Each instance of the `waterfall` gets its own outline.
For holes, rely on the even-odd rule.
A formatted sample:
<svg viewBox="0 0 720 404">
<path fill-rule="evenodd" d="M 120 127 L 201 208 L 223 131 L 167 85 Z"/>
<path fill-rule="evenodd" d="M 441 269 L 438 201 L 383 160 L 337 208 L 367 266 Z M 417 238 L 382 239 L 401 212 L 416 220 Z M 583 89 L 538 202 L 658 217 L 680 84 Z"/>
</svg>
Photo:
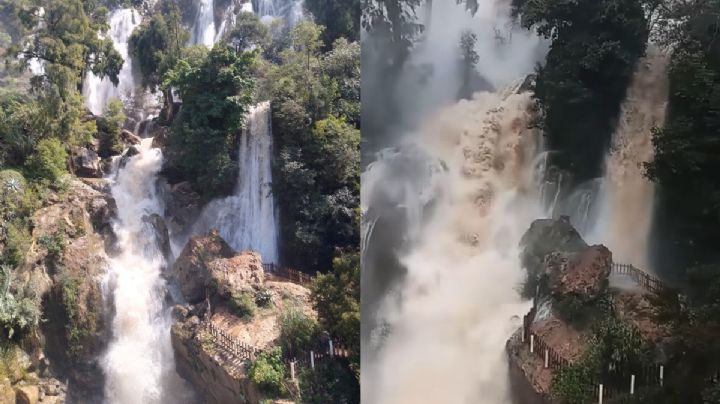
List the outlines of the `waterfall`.
<svg viewBox="0 0 720 404">
<path fill-rule="evenodd" d="M 216 228 L 224 239 L 236 250 L 251 250 L 259 252 L 264 263 L 278 263 L 279 258 L 277 241 L 278 235 L 274 198 L 272 194 L 272 159 L 273 139 L 271 129 L 270 113 L 271 111 L 269 102 L 263 102 L 251 108 L 248 114 L 246 128 L 242 131 L 238 153 L 239 172 L 237 185 L 234 194 L 228 197 L 212 201 L 204 209 L 194 228 L 194 234 L 205 232 L 211 228 Z"/>
<path fill-rule="evenodd" d="M 653 159 L 652 130 L 664 124 L 668 98 L 668 56 L 651 44 L 648 48 L 646 57 L 640 60 L 621 110 L 621 114 L 618 126 L 613 136 L 611 147 L 606 157 L 606 167 L 601 189 L 599 207 L 599 215 L 594 229 L 588 238 L 592 241 L 605 244 L 613 253 L 613 258 L 619 262 L 632 264 L 641 269 L 650 270 L 648 263 L 648 240 L 652 222 L 654 202 L 654 184 L 643 176 L 642 164 Z"/>
<path fill-rule="evenodd" d="M 122 167 L 117 156 L 113 168 L 111 191 L 117 205 L 118 217 L 114 225 L 121 253 L 116 257 L 110 259 L 110 268 L 103 286 L 105 302 L 112 302 L 115 314 L 112 323 L 112 336 L 106 353 L 101 361 L 106 377 L 105 393 L 107 402 L 112 404 L 157 403 L 180 403 L 189 402 L 189 394 L 182 381 L 175 371 L 174 358 L 170 338 L 171 319 L 165 303 L 166 295 L 166 286 L 161 274 L 166 262 L 158 246 L 158 236 L 147 220 L 148 216 L 154 214 L 162 215 L 164 208 L 156 192 L 157 175 L 162 165 L 161 149 L 151 148 L 152 139 L 143 139 L 138 148 L 140 153 L 130 158 Z"/>
<path fill-rule="evenodd" d="M 192 43 L 198 45 L 204 45 L 211 48 L 215 42 L 216 31 L 214 13 L 214 0 L 200 0 L 198 16 L 193 29 L 193 36 Z"/>
<path fill-rule="evenodd" d="M 136 87 L 136 83 L 133 72 L 132 61 L 129 55 L 128 42 L 133 30 L 141 23 L 141 17 L 135 9 L 119 9 L 110 13 L 109 22 L 110 28 L 107 34 L 112 40 L 115 48 L 123 58 L 124 63 L 119 74 L 119 85 L 115 87 L 108 77 L 101 79 L 91 72 L 86 75 L 83 85 L 83 94 L 87 108 L 96 115 L 102 114 L 108 101 L 114 97 L 119 97 L 125 104 L 132 97 Z"/>
<path fill-rule="evenodd" d="M 283 18 L 289 26 L 293 26 L 304 18 L 303 4 L 303 0 L 257 0 L 256 14 L 263 20 L 271 20 L 277 18 Z"/>
</svg>

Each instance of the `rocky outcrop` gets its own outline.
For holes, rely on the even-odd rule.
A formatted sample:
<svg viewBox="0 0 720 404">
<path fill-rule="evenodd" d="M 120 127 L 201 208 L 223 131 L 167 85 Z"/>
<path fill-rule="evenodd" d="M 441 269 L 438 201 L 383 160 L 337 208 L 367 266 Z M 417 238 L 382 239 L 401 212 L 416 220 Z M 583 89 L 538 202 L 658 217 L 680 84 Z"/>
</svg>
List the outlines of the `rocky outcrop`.
<svg viewBox="0 0 720 404">
<path fill-rule="evenodd" d="M 120 133 L 120 139 L 123 144 L 127 147 L 138 144 L 142 141 L 141 140 L 138 136 L 134 134 L 130 131 L 126 129 L 122 129 Z"/>
<path fill-rule="evenodd" d="M 612 259 L 612 253 L 604 246 L 600 245 L 586 248 L 580 252 L 574 253 L 553 252 L 546 256 L 544 274 L 547 278 L 547 286 L 552 294 L 556 296 L 573 295 L 582 295 L 586 299 L 590 300 L 598 298 L 608 290 L 608 279 L 611 271 Z"/>
<path fill-rule="evenodd" d="M 241 403 L 259 403 L 261 396 L 256 385 L 247 377 L 247 362 L 236 364 L 212 343 L 211 337 L 201 324 L 200 319 L 191 312 L 180 308 L 175 310 L 176 320 L 171 330 L 171 340 L 175 355 L 176 367 L 178 374 L 190 382 L 203 398 L 203 402 L 210 404 Z"/>
<path fill-rule="evenodd" d="M 577 231 L 570 222 L 569 216 L 562 216 L 558 219 L 539 219 L 534 221 L 523 236 L 520 242 L 521 252 L 521 262 L 523 266 L 528 272 L 530 276 L 536 276 L 542 273 L 544 269 L 545 257 L 549 254 L 554 252 L 561 253 L 573 253 L 581 251 L 588 247 L 588 246 Z"/>
<path fill-rule="evenodd" d="M 170 132 L 170 128 L 165 126 L 154 125 L 148 134 L 153 138 L 152 143 L 152 147 L 157 148 L 163 148 L 167 145 L 169 138 Z"/>
<path fill-rule="evenodd" d="M 221 238 L 216 230 L 212 230 L 207 235 L 195 236 L 190 239 L 177 259 L 173 267 L 172 274 L 179 284 L 181 292 L 186 300 L 191 303 L 196 303 L 202 301 L 206 296 L 206 292 L 211 285 L 211 273 L 208 266 L 211 262 L 219 258 L 232 258 L 235 254 L 234 250 Z"/>
<path fill-rule="evenodd" d="M 150 215 L 143 215 L 142 220 L 145 225 L 149 226 L 150 232 L 154 237 L 158 250 L 167 260 L 171 255 L 170 240 L 168 230 L 164 220 L 160 215 L 154 213 Z"/>
<path fill-rule="evenodd" d="M 98 184 L 92 186 L 73 179 L 65 192 L 47 196 L 47 205 L 34 213 L 32 217 L 32 240 L 24 264 L 17 270 L 17 279 L 32 288 L 41 300 L 44 320 L 41 324 L 41 333 L 37 350 L 43 348 L 50 361 L 50 367 L 68 376 L 72 384 L 82 388 L 90 394 L 100 394 L 102 390 L 102 373 L 96 359 L 103 350 L 107 326 L 104 321 L 102 293 L 100 282 L 108 266 L 105 246 L 113 240 L 112 223 L 116 205 L 110 195 L 99 190 L 105 188 Z M 42 356 L 30 351 L 31 356 Z"/>
<path fill-rule="evenodd" d="M 162 180 L 161 185 L 162 194 L 165 205 L 165 217 L 168 228 L 171 235 L 178 235 L 186 233 L 196 221 L 201 211 L 202 203 L 202 199 L 198 193 L 194 191 L 189 182 L 182 182 L 171 185 L 166 181 Z"/>
<path fill-rule="evenodd" d="M 220 258 L 210 261 L 207 266 L 209 278 L 209 283 L 214 286 L 215 292 L 222 297 L 229 297 L 233 292 L 246 291 L 251 291 L 259 289 L 264 284 L 264 273 L 259 254 L 248 250 L 230 258 Z"/>
<path fill-rule="evenodd" d="M 136 146 L 130 146 L 120 158 L 119 165 L 120 167 L 124 167 L 126 165 L 130 158 L 140 153 Z"/>
<path fill-rule="evenodd" d="M 81 177 L 101 178 L 103 176 L 103 172 L 100 158 L 96 152 L 90 149 L 83 147 L 76 147 L 72 148 L 71 163 L 72 170 L 76 176 Z"/>
</svg>

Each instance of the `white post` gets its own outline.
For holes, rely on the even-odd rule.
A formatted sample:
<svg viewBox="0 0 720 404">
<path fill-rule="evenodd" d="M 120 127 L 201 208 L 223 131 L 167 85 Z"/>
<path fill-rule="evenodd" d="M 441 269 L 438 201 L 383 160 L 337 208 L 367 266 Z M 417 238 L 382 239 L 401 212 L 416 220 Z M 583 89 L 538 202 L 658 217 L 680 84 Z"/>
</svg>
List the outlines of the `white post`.
<svg viewBox="0 0 720 404">
<path fill-rule="evenodd" d="M 662 365 L 660 365 L 659 378 L 659 382 L 661 387 L 663 386 L 664 376 L 664 366 Z"/>
<path fill-rule="evenodd" d="M 311 369 L 314 369 L 315 366 L 314 353 L 313 351 L 310 351 L 310 359 Z"/>
<path fill-rule="evenodd" d="M 631 375 L 630 388 L 630 394 L 633 395 L 634 395 L 635 387 L 635 374 Z"/>
<path fill-rule="evenodd" d="M 598 403 L 601 404 L 603 403 L 603 384 L 599 384 Z"/>
<path fill-rule="evenodd" d="M 291 380 L 294 381 L 295 381 L 295 362 L 294 360 L 290 362 L 290 366 Z"/>
<path fill-rule="evenodd" d="M 521 338 L 521 342 L 524 343 L 526 339 L 525 331 L 525 327 L 524 323 L 522 327 Z"/>
<path fill-rule="evenodd" d="M 534 353 L 534 334 L 531 334 L 530 337 L 530 353 Z"/>
<path fill-rule="evenodd" d="M 544 364 L 544 368 L 546 368 L 546 370 L 549 366 L 549 349 L 545 349 Z"/>
<path fill-rule="evenodd" d="M 333 343 L 331 339 L 329 339 L 329 353 L 331 357 L 335 355 L 334 354 Z"/>
</svg>

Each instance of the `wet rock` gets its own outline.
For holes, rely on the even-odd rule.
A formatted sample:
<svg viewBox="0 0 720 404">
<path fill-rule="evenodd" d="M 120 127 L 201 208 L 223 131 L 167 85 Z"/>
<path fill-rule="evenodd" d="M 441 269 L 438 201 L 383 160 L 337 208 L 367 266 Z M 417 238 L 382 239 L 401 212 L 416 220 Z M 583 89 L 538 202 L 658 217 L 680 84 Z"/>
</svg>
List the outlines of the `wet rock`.
<svg viewBox="0 0 720 404">
<path fill-rule="evenodd" d="M 165 205 L 165 218 L 168 229 L 171 235 L 177 235 L 187 232 L 195 222 L 201 211 L 202 200 L 199 194 L 194 191 L 190 183 L 186 181 L 171 185 L 163 180 L 161 183 L 161 188 Z"/>
<path fill-rule="evenodd" d="M 534 221 L 523 236 L 520 242 L 521 252 L 521 262 L 524 268 L 527 270 L 530 277 L 538 277 L 544 270 L 545 257 L 549 254 L 555 252 L 570 253 L 582 251 L 588 246 L 574 227 L 570 223 L 569 217 L 562 216 L 558 219 L 539 219 Z"/>
<path fill-rule="evenodd" d="M 162 126 L 155 125 L 149 135 L 153 138 L 152 143 L 152 148 L 162 148 L 166 146 L 169 138 L 170 132 L 170 128 Z"/>
<path fill-rule="evenodd" d="M 99 178 L 103 176 L 103 171 L 100 162 L 100 158 L 96 152 L 84 147 L 75 147 L 72 151 L 71 163 L 73 172 L 79 177 L 86 177 Z"/>
<path fill-rule="evenodd" d="M 154 236 L 156 244 L 158 249 L 167 260 L 171 255 L 170 240 L 168 230 L 164 220 L 160 215 L 156 214 L 142 216 L 142 221 L 151 228 L 151 231 Z"/>
<path fill-rule="evenodd" d="M 140 143 L 141 141 L 140 137 L 139 137 L 134 134 L 129 130 L 125 129 L 122 129 L 120 135 L 120 140 L 125 144 L 129 146 L 132 145 L 136 145 Z"/>
</svg>

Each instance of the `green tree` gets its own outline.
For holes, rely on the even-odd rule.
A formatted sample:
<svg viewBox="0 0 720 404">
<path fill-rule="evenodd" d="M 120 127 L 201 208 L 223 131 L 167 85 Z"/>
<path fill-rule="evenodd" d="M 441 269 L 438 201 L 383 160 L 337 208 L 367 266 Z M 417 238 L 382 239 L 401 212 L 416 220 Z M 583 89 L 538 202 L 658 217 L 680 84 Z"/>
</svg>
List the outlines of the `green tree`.
<svg viewBox="0 0 720 404">
<path fill-rule="evenodd" d="M 579 182 L 601 175 L 603 157 L 609 144 L 622 101 L 638 60 L 644 53 L 649 31 L 642 0 L 579 0 L 575 1 L 553 0 L 537 1 L 513 0 L 514 9 L 524 27 L 537 29 L 538 34 L 553 40 L 544 65 L 538 67 L 534 95 L 538 103 L 541 114 L 541 125 L 548 140 L 548 148 L 556 151 L 554 164 L 571 172 Z"/>
<path fill-rule="evenodd" d="M 263 392 L 276 396 L 282 395 L 286 394 L 287 390 L 285 386 L 285 369 L 280 348 L 276 347 L 268 351 L 262 352 L 258 356 L 250 365 L 248 371 L 248 375 L 252 381 L 258 385 Z"/>
<path fill-rule="evenodd" d="M 237 175 L 237 163 L 233 160 L 235 139 L 244 125 L 245 117 L 252 100 L 253 82 L 249 75 L 249 68 L 257 54 L 248 52 L 237 54 L 229 48 L 217 45 L 208 53 L 206 58 L 193 64 L 185 59 L 180 60 L 175 68 L 166 75 L 165 88 L 175 87 L 183 102 L 183 107 L 180 115 L 176 120 L 169 140 L 167 157 L 164 169 L 171 177 L 189 179 L 197 190 L 210 197 L 231 191 Z"/>
<path fill-rule="evenodd" d="M 461 78 L 462 80 L 459 92 L 459 98 L 470 99 L 472 96 L 472 90 L 470 86 L 472 75 L 479 60 L 479 56 L 476 51 L 475 48 L 477 41 L 477 35 L 470 31 L 464 31 L 461 36 L 460 42 L 461 58 Z"/>
<path fill-rule="evenodd" d="M 353 370 L 359 378 L 360 364 L 359 360 L 360 348 L 360 254 L 356 252 L 348 252 L 336 257 L 333 262 L 334 271 L 327 274 L 319 275 L 311 286 L 313 305 L 318 314 L 320 326 L 333 336 L 338 338 L 349 346 L 351 353 L 350 363 Z"/>
<path fill-rule="evenodd" d="M 279 320 L 280 324 L 280 334 L 278 342 L 286 356 L 296 357 L 307 352 L 313 348 L 313 344 L 319 340 L 319 329 L 317 321 L 307 315 L 297 308 L 291 308 L 282 312 Z"/>
<path fill-rule="evenodd" d="M 109 101 L 101 119 L 98 120 L 100 131 L 98 153 L 103 158 L 122 153 L 123 147 L 120 138 L 120 134 L 124 124 L 126 117 L 123 111 L 123 104 L 119 99 L 114 98 Z"/>
<path fill-rule="evenodd" d="M 108 77 L 117 85 L 119 72 L 123 63 L 122 57 L 115 49 L 110 38 L 102 39 L 97 34 L 107 30 L 107 8 L 99 7 L 96 1 L 68 0 L 24 0 L 21 4 L 18 12 L 24 27 L 32 33 L 27 39 L 13 46 L 8 53 L 12 61 L 19 60 L 24 68 L 31 59 L 37 59 L 45 63 L 44 67 L 45 73 L 32 81 L 35 88 L 51 86 L 63 99 L 74 91 L 79 89 L 85 74 L 90 71 L 100 77 Z"/>
<path fill-rule="evenodd" d="M 270 32 L 268 27 L 260 21 L 260 19 L 255 13 L 247 12 L 242 12 L 236 18 L 234 26 L 226 35 L 224 39 L 234 48 L 236 52 L 241 52 L 249 49 L 253 46 L 265 47 L 270 42 Z"/>
<path fill-rule="evenodd" d="M 360 0 L 306 0 L 304 3 L 306 8 L 314 16 L 317 23 L 327 28 L 323 33 L 323 40 L 328 49 L 338 38 L 344 38 L 350 42 L 359 40 L 360 30 L 360 19 L 361 13 Z"/>
<path fill-rule="evenodd" d="M 27 164 L 30 173 L 37 179 L 44 179 L 53 182 L 57 182 L 63 175 L 67 173 L 66 164 L 68 156 L 64 147 L 60 141 L 55 138 L 48 138 L 40 141 L 37 146 L 35 152 L 29 159 Z"/>
</svg>

